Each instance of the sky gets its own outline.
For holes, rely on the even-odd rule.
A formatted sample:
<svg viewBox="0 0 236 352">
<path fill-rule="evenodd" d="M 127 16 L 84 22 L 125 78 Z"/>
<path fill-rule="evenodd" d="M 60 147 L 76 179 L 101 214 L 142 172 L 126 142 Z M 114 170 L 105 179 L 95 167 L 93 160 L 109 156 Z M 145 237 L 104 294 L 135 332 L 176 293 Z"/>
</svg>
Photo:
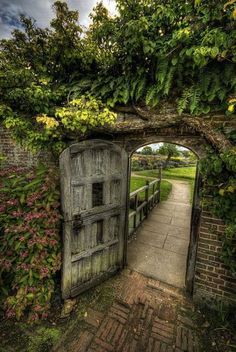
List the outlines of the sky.
<svg viewBox="0 0 236 352">
<path fill-rule="evenodd" d="M 152 144 L 148 144 L 148 146 L 149 146 L 154 150 L 158 150 L 163 144 L 164 143 L 156 143 Z M 182 146 L 177 145 L 177 149 L 180 150 L 189 150 L 189 149 Z M 146 146 L 142 147 L 136 150 L 139 151 L 140 151 Z"/>
<path fill-rule="evenodd" d="M 52 0 L 0 0 L 0 38 L 9 38 L 13 29 L 20 27 L 19 16 L 22 13 L 29 16 L 33 18 L 37 21 L 38 26 L 43 27 L 41 28 L 48 26 L 50 21 L 53 16 L 52 5 L 54 1 Z M 67 0 L 70 9 L 75 9 L 79 10 L 80 14 L 80 23 L 85 26 L 87 26 L 89 22 L 88 16 L 91 11 L 98 1 L 96 0 Z M 115 14 L 115 0 L 103 0 L 104 5 L 107 7 L 111 14 Z"/>
</svg>

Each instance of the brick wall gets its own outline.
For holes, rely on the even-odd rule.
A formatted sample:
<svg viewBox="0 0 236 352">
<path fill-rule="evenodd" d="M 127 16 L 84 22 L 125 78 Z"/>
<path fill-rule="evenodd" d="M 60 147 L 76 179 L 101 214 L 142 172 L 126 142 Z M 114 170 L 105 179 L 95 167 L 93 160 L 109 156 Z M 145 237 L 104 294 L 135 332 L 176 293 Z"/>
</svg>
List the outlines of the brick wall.
<svg viewBox="0 0 236 352">
<path fill-rule="evenodd" d="M 216 300 L 226 302 L 236 303 L 236 274 L 234 278 L 227 268 L 222 262 L 220 258 L 220 254 L 222 249 L 222 237 L 224 234 L 225 227 L 223 221 L 216 218 L 209 212 L 203 210 L 201 218 L 199 233 L 196 267 L 194 291 L 194 299 L 199 301 L 205 301 L 209 304 Z"/>
<path fill-rule="evenodd" d="M 56 163 L 52 155 L 48 153 L 44 152 L 36 153 L 38 154 L 33 154 L 29 152 L 15 143 L 11 137 L 10 131 L 0 126 L 0 154 L 4 156 L 5 158 L 3 165 L 31 166 L 36 165 L 39 161 L 47 163 L 49 165 L 53 165 Z"/>
</svg>

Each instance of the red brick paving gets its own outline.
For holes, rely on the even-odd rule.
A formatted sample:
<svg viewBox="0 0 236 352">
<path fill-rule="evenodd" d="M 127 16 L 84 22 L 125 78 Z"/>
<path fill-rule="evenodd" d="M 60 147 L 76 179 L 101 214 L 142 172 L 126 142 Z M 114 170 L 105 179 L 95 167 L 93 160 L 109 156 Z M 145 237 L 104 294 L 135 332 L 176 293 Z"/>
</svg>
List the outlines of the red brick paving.
<svg viewBox="0 0 236 352">
<path fill-rule="evenodd" d="M 89 309 L 85 320 L 87 328 L 78 336 L 74 336 L 74 339 L 66 349 L 67 352 L 198 352 L 198 341 L 195 324 L 189 317 L 192 308 L 191 304 L 183 295 L 180 291 L 158 281 L 149 279 L 138 273 L 125 270 L 122 275 L 123 276 L 122 285 L 120 293 L 113 303 L 105 317 L 102 313 Z M 65 348 L 59 347 L 56 352 L 64 352 Z"/>
</svg>

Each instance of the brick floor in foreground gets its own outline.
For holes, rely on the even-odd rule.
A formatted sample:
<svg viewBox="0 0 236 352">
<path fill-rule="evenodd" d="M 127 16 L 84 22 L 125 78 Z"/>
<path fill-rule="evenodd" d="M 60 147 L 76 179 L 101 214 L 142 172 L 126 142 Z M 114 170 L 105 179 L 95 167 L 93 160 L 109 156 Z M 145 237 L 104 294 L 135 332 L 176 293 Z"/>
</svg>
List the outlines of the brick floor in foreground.
<svg viewBox="0 0 236 352">
<path fill-rule="evenodd" d="M 69 346 L 59 348 L 56 352 L 106 352 L 110 351 L 119 352 L 198 352 L 198 347 L 197 328 L 190 317 L 192 313 L 192 304 L 183 295 L 181 291 L 158 281 L 148 278 L 134 271 L 124 270 L 121 275 L 121 289 L 119 294 L 106 314 L 89 309 L 85 319 L 86 327 L 78 336 L 74 335 L 74 340 L 70 342 Z"/>
</svg>

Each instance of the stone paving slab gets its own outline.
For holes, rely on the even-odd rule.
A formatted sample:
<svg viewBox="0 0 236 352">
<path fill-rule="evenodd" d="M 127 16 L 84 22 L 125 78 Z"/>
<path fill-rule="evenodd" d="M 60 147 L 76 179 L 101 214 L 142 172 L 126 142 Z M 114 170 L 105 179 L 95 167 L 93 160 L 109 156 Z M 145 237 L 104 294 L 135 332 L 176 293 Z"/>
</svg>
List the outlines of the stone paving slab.
<svg viewBox="0 0 236 352">
<path fill-rule="evenodd" d="M 173 225 L 175 227 L 188 228 L 186 229 L 190 230 L 190 220 L 188 216 L 185 217 L 187 218 L 178 218 L 172 217 L 171 221 L 171 225 Z"/>
<path fill-rule="evenodd" d="M 159 281 L 150 279 L 136 272 L 128 270 L 124 270 L 121 275 L 116 279 L 121 280 L 122 284 L 120 292 L 105 315 L 93 309 L 89 309 L 85 318 L 84 317 L 85 327 L 78 334 L 76 329 L 70 333 L 71 339 L 68 346 L 60 346 L 52 352 L 160 352 L 199 352 L 199 346 L 197 329 L 194 323 L 190 317 L 193 309 L 192 304 L 184 297 L 182 292 Z M 184 312 L 180 309 L 184 305 Z"/>
<path fill-rule="evenodd" d="M 167 215 L 168 213 L 165 215 L 161 215 L 157 213 L 158 214 L 150 214 L 149 218 L 148 216 L 148 221 L 151 222 L 167 224 L 171 224 L 172 219 L 172 215 L 170 214 L 169 216 Z"/>
<path fill-rule="evenodd" d="M 186 262 L 186 255 L 181 254 L 162 248 L 155 247 L 151 245 L 137 241 L 132 249 L 129 253 L 129 262 L 131 263 L 135 263 L 135 270 L 143 274 L 156 279 L 158 272 L 158 279 L 167 283 L 171 283 L 173 285 L 177 287 L 184 287 L 185 282 Z M 129 263 L 129 268 L 131 266 Z"/>
<path fill-rule="evenodd" d="M 180 254 L 187 256 L 189 241 L 185 239 L 184 239 L 174 236 L 167 235 L 166 240 L 164 245 L 164 249 L 170 251 Z"/>
<path fill-rule="evenodd" d="M 153 246 L 159 248 L 163 248 L 164 245 L 166 240 L 166 234 L 157 233 L 150 231 L 144 230 L 146 229 L 141 229 L 139 236 L 136 241 Z"/>
<path fill-rule="evenodd" d="M 184 228 L 172 226 L 167 224 L 162 224 L 158 223 L 158 227 L 155 221 L 153 222 L 149 221 L 149 219 L 146 219 L 143 224 L 140 226 L 139 231 L 146 230 L 159 234 L 173 235 L 174 236 L 186 239 L 189 239 L 189 234 L 190 236 L 189 230 L 188 228 Z"/>
</svg>

